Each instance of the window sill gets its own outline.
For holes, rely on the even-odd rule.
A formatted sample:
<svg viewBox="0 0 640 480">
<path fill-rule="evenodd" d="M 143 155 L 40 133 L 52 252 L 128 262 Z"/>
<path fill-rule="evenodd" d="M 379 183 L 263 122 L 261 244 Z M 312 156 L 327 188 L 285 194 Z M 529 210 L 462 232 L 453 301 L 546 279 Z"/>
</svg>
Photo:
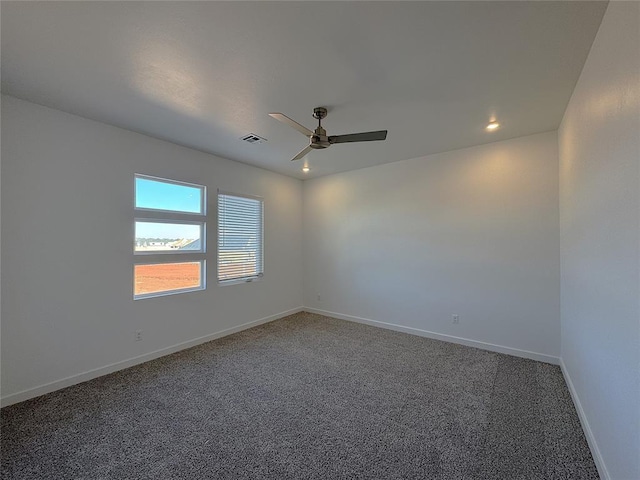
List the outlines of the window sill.
<svg viewBox="0 0 640 480">
<path fill-rule="evenodd" d="M 159 292 L 150 293 L 137 295 L 134 295 L 133 299 L 138 300 L 150 298 L 154 298 L 173 295 L 188 293 L 193 292 L 203 291 L 207 288 L 204 286 L 199 286 L 201 287 L 188 288 L 176 290 L 172 290 Z"/>
<path fill-rule="evenodd" d="M 261 275 L 260 277 L 256 277 L 245 279 L 238 279 L 223 281 L 218 281 L 218 286 L 225 286 L 242 284 L 253 283 L 261 281 L 263 277 Z"/>
</svg>

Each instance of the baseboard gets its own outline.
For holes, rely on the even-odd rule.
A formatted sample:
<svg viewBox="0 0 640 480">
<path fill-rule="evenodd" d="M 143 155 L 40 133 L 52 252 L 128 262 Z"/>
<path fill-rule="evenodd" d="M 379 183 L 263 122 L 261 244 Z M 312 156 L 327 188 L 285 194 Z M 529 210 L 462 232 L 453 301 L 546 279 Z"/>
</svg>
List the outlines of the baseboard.
<svg viewBox="0 0 640 480">
<path fill-rule="evenodd" d="M 263 324 L 267 323 L 304 310 L 302 306 L 229 328 L 218 332 L 180 343 L 138 356 L 84 372 L 36 387 L 5 396 L 0 399 L 0 403 L 2 407 L 14 404 L 52 392 L 133 366 L 201 344 L 251 328 Z"/>
<path fill-rule="evenodd" d="M 453 336 L 401 325 L 373 320 L 360 317 L 332 312 L 314 308 L 304 307 L 305 311 L 340 319 L 369 325 L 439 340 L 477 348 L 494 352 L 506 354 L 539 361 L 556 365 L 559 365 L 560 358 L 545 354 L 493 344 L 466 338 Z"/>
<path fill-rule="evenodd" d="M 611 480 L 611 478 L 596 441 L 576 390 L 571 379 L 570 375 L 562 358 L 560 358 L 560 367 L 572 398 L 574 404 L 589 446 L 601 480 Z"/>
</svg>

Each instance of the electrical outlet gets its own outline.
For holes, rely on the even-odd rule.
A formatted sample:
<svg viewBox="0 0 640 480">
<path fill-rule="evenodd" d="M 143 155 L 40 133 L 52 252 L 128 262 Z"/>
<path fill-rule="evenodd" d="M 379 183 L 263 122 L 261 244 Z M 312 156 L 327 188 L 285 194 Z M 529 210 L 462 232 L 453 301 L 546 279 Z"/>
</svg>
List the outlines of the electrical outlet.
<svg viewBox="0 0 640 480">
<path fill-rule="evenodd" d="M 134 334 L 134 340 L 137 341 L 142 341 L 142 331 L 140 330 L 136 330 Z"/>
<path fill-rule="evenodd" d="M 322 298 L 320 294 L 317 294 L 317 301 L 322 301 Z"/>
<path fill-rule="evenodd" d="M 459 324 L 459 315 L 455 314 L 452 315 L 452 320 L 453 324 Z"/>
</svg>

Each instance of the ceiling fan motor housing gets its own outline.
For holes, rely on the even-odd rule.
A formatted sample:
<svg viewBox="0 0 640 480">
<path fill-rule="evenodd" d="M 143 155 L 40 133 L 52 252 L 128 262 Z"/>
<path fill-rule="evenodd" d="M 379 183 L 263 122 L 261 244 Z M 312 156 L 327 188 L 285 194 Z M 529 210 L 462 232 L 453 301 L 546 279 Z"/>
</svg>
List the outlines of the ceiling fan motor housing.
<svg viewBox="0 0 640 480">
<path fill-rule="evenodd" d="M 319 125 L 315 130 L 313 135 L 310 138 L 310 147 L 314 149 L 323 149 L 328 147 L 331 145 L 328 138 L 326 134 L 326 130 Z"/>
</svg>

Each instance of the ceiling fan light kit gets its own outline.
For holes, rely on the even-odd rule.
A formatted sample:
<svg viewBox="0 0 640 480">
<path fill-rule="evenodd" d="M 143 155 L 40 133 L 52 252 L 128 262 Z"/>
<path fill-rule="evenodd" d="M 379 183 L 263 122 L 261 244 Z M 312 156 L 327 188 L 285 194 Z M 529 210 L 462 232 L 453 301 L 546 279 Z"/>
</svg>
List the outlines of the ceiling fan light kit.
<svg viewBox="0 0 640 480">
<path fill-rule="evenodd" d="M 314 131 L 310 130 L 281 113 L 269 113 L 271 117 L 284 123 L 297 130 L 309 138 L 310 143 L 293 158 L 292 161 L 298 160 L 304 157 L 312 150 L 324 149 L 334 144 L 375 141 L 385 140 L 387 135 L 387 130 L 376 131 L 334 136 L 327 136 L 326 130 L 321 125 L 322 119 L 326 117 L 328 112 L 326 107 L 316 107 L 313 111 L 313 117 L 318 120 L 318 125 Z"/>
</svg>

